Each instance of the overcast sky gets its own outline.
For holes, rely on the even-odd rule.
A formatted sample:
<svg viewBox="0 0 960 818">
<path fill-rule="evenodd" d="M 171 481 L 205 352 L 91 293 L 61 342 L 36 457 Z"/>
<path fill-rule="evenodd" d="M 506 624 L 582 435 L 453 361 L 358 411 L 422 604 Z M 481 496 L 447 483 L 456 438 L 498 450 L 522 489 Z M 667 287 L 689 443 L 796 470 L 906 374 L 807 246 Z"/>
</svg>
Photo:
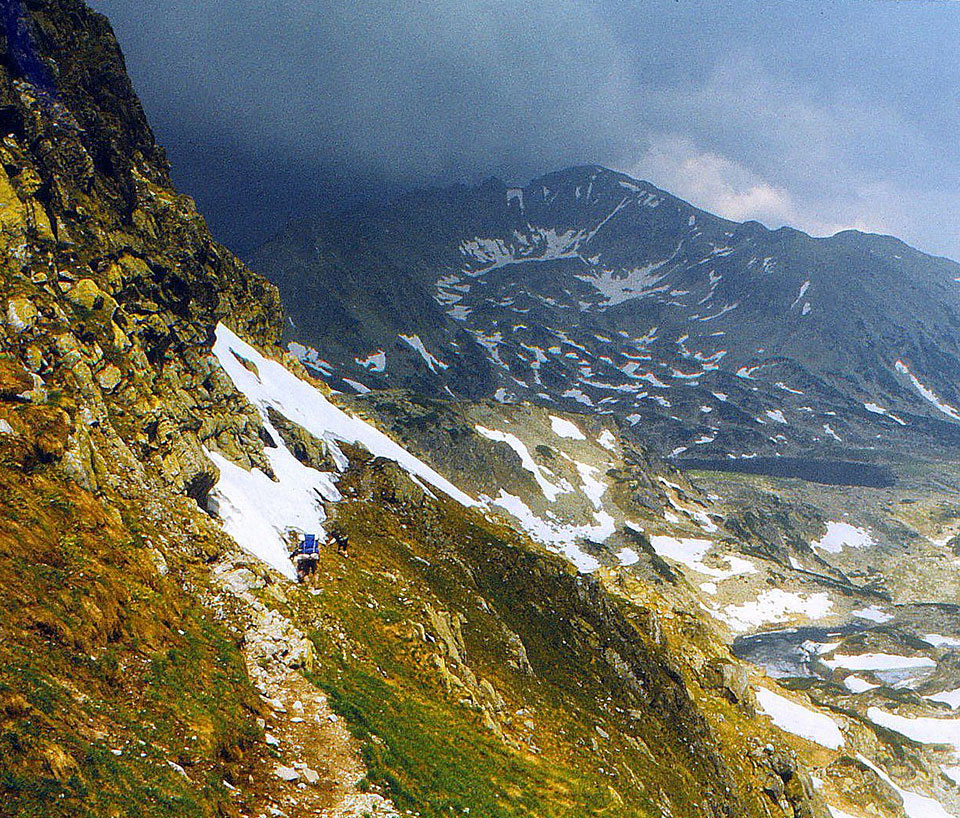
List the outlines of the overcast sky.
<svg viewBox="0 0 960 818">
<path fill-rule="evenodd" d="M 478 180 L 493 174 L 515 183 L 573 164 L 602 164 L 634 174 L 727 218 L 759 220 L 772 227 L 791 224 L 821 236 L 846 227 L 892 233 L 927 251 L 960 257 L 960 3 L 941 0 L 506 0 L 91 0 L 115 25 L 132 77 L 159 139 L 168 150 L 179 187 L 197 198 L 216 235 L 242 254 L 274 233 L 289 219 L 336 205 L 356 193 L 403 186 Z"/>
</svg>

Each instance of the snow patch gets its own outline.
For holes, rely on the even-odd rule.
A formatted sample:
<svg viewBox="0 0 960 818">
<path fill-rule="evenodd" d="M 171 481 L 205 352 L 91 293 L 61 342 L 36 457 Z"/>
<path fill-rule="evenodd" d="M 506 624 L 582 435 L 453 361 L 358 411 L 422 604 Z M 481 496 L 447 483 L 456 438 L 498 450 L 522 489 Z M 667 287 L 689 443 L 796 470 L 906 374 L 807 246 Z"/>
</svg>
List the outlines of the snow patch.
<svg viewBox="0 0 960 818">
<path fill-rule="evenodd" d="M 752 563 L 742 558 L 734 556 L 725 556 L 721 558 L 727 562 L 727 568 L 721 569 L 706 565 L 703 561 L 714 545 L 712 541 L 704 539 L 688 538 L 679 539 L 664 535 L 650 537 L 651 544 L 658 556 L 669 558 L 699 573 L 722 581 L 740 575 L 756 573 L 756 569 Z"/>
<path fill-rule="evenodd" d="M 355 359 L 358 365 L 371 371 L 377 373 L 384 372 L 386 367 L 386 354 L 384 350 L 378 350 L 362 359 L 358 358 Z"/>
<path fill-rule="evenodd" d="M 960 766 L 941 765 L 942 772 L 956 785 L 960 785 Z"/>
<path fill-rule="evenodd" d="M 562 397 L 574 400 L 585 405 L 592 407 L 594 406 L 592 399 L 581 390 L 573 388 L 571 388 L 562 393 Z"/>
<path fill-rule="evenodd" d="M 617 557 L 621 565 L 625 567 L 635 564 L 639 561 L 639 555 L 634 549 L 627 547 L 617 553 Z"/>
<path fill-rule="evenodd" d="M 833 603 L 826 592 L 804 595 L 779 589 L 771 589 L 762 593 L 754 600 L 738 605 L 729 605 L 721 611 L 713 612 L 715 616 L 725 622 L 736 632 L 747 632 L 769 623 L 785 622 L 796 616 L 802 616 L 814 620 L 827 616 L 833 608 Z"/>
<path fill-rule="evenodd" d="M 585 440 L 586 438 L 582 431 L 572 422 L 566 419 L 551 415 L 550 418 L 552 431 L 559 437 L 568 439 L 579 440 Z"/>
<path fill-rule="evenodd" d="M 848 523 L 840 521 L 827 522 L 827 533 L 818 541 L 811 543 L 811 547 L 820 549 L 829 553 L 836 554 L 841 552 L 844 547 L 855 548 L 859 549 L 872 546 L 876 544 L 869 532 L 862 528 L 856 527 Z"/>
<path fill-rule="evenodd" d="M 943 806 L 935 799 L 902 789 L 883 771 L 861 754 L 857 754 L 857 759 L 870 769 L 899 795 L 902 801 L 904 811 L 909 818 L 957 818 L 945 810 Z"/>
<path fill-rule="evenodd" d="M 896 369 L 899 373 L 907 376 L 915 388 L 923 398 L 936 407 L 937 409 L 955 420 L 960 420 L 960 413 L 957 409 L 941 400 L 934 391 L 926 386 L 916 377 L 902 360 L 898 360 L 895 365 Z"/>
<path fill-rule="evenodd" d="M 808 290 L 811 282 L 808 280 L 803 283 L 800 289 L 798 295 L 792 304 L 790 308 L 792 310 L 802 301 Z"/>
<path fill-rule="evenodd" d="M 602 270 L 589 275 L 582 275 L 577 278 L 593 286 L 604 299 L 603 307 L 609 307 L 667 290 L 667 285 L 660 285 L 667 273 L 662 271 L 675 258 L 678 247 L 674 254 L 667 259 L 629 270 Z"/>
<path fill-rule="evenodd" d="M 343 381 L 359 394 L 366 394 L 372 391 L 371 389 L 362 383 L 348 378 L 343 378 Z"/>
<path fill-rule="evenodd" d="M 858 694 L 863 693 L 878 688 L 879 685 L 869 682 L 856 675 L 850 675 L 843 679 L 844 686 L 853 693 Z"/>
<path fill-rule="evenodd" d="M 923 717 L 909 718 L 885 711 L 875 706 L 867 709 L 867 717 L 876 724 L 882 727 L 893 730 L 915 741 L 925 744 L 951 745 L 956 752 L 960 752 L 960 718 L 939 718 Z"/>
<path fill-rule="evenodd" d="M 864 404 L 864 409 L 871 413 L 889 417 L 900 425 L 905 427 L 906 423 L 901 418 L 891 413 L 885 408 L 875 403 L 869 402 Z"/>
<path fill-rule="evenodd" d="M 448 365 L 437 358 L 428 351 L 418 335 L 408 335 L 400 334 L 398 337 L 419 354 L 432 372 L 437 373 L 437 368 L 444 370 L 449 369 Z"/>
<path fill-rule="evenodd" d="M 922 637 L 927 643 L 939 648 L 960 648 L 960 639 L 953 637 L 932 633 L 928 633 Z"/>
<path fill-rule="evenodd" d="M 546 478 L 541 467 L 536 463 L 525 444 L 513 434 L 487 428 L 476 424 L 475 429 L 482 436 L 490 440 L 506 444 L 519 456 L 523 468 L 532 474 L 547 500 L 553 503 L 559 495 L 571 491 L 569 485 L 555 485 Z"/>
<path fill-rule="evenodd" d="M 951 691 L 946 691 L 925 697 L 930 700 L 946 704 L 952 709 L 956 710 L 960 708 L 960 689 L 956 689 Z"/>
<path fill-rule="evenodd" d="M 595 512 L 596 525 L 565 525 L 554 520 L 537 517 L 521 498 L 512 495 L 501 489 L 497 498 L 493 499 L 486 497 L 481 498 L 486 504 L 500 507 L 516 518 L 523 529 L 536 541 L 564 555 L 583 573 L 589 573 L 598 569 L 600 565 L 596 559 L 582 551 L 577 544 L 577 540 L 589 540 L 595 542 L 605 542 L 615 531 L 614 519 L 605 512 Z"/>
<path fill-rule="evenodd" d="M 306 366 L 310 367 L 319 372 L 326 377 L 331 376 L 333 371 L 333 365 L 320 357 L 319 353 L 316 349 L 294 342 L 290 342 L 287 348 L 289 352 Z"/>
<path fill-rule="evenodd" d="M 832 818 L 860 818 L 860 816 L 856 816 L 850 813 L 848 813 L 836 807 L 827 804 L 827 807 L 830 812 Z"/>
<path fill-rule="evenodd" d="M 597 439 L 597 442 L 603 447 L 610 451 L 616 451 L 616 438 L 610 430 L 604 430 Z"/>
<path fill-rule="evenodd" d="M 867 653 L 858 655 L 852 655 L 834 654 L 832 659 L 823 660 L 823 664 L 832 669 L 842 668 L 847 670 L 862 671 L 882 671 L 916 669 L 936 666 L 936 662 L 926 657 L 910 657 L 899 655 L 879 653 Z"/>
<path fill-rule="evenodd" d="M 885 623 L 892 620 L 894 617 L 877 606 L 871 606 L 869 607 L 851 612 L 851 616 L 875 622 L 879 624 Z"/>
<path fill-rule="evenodd" d="M 798 704 L 764 687 L 757 687 L 756 692 L 757 702 L 764 713 L 769 716 L 775 725 L 783 730 L 833 750 L 839 749 L 844 743 L 844 738 L 837 723 L 827 715 Z"/>
</svg>

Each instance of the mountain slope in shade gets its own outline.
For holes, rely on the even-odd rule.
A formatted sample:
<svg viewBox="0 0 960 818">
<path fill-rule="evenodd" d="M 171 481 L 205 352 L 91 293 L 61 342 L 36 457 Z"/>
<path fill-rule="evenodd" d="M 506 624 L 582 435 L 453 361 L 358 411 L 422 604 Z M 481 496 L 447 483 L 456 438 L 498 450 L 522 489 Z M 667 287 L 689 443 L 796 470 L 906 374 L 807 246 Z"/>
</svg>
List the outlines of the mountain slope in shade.
<svg viewBox="0 0 960 818">
<path fill-rule="evenodd" d="M 737 224 L 706 213 L 644 182 L 598 167 L 578 167 L 545 176 L 517 189 L 493 179 L 479 186 L 415 192 L 395 201 L 372 203 L 333 219 L 295 224 L 257 251 L 252 265 L 276 282 L 289 309 L 288 339 L 306 363 L 340 389 L 410 387 L 422 392 L 533 401 L 577 411 L 612 413 L 659 440 L 663 450 L 689 456 L 779 454 L 960 440 L 960 265 L 924 254 L 893 238 L 847 231 L 822 240 L 788 228 L 772 231 L 755 222 Z"/>
</svg>

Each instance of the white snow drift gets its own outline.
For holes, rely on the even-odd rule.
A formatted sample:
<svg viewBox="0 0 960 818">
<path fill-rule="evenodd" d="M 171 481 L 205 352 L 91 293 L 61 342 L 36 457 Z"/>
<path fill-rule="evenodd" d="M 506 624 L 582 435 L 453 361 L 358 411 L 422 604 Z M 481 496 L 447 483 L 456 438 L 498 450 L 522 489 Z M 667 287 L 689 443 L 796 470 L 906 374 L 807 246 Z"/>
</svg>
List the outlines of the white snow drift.
<svg viewBox="0 0 960 818">
<path fill-rule="evenodd" d="M 218 325 L 213 353 L 238 390 L 260 411 L 264 425 L 278 445 L 265 451 L 277 478 L 275 482 L 258 469 L 248 471 L 214 452 L 207 453 L 220 470 L 220 478 L 211 495 L 217 505 L 224 529 L 245 549 L 290 578 L 296 576 L 288 554 L 288 532 L 321 532 L 325 517 L 321 501 L 340 499 L 335 483 L 338 476 L 304 466 L 285 448 L 281 436 L 268 420 L 267 408 L 271 407 L 324 442 L 341 470 L 349 464 L 336 443 L 342 442 L 361 445 L 371 453 L 395 461 L 408 472 L 466 506 L 476 506 L 477 502 L 376 428 L 334 406 L 317 389 L 276 362 L 268 359 L 223 325 Z"/>
<path fill-rule="evenodd" d="M 844 743 L 844 737 L 838 725 L 829 716 L 798 704 L 764 687 L 757 687 L 756 694 L 758 703 L 762 711 L 768 715 L 776 726 L 783 730 L 831 749 L 839 749 Z"/>
</svg>

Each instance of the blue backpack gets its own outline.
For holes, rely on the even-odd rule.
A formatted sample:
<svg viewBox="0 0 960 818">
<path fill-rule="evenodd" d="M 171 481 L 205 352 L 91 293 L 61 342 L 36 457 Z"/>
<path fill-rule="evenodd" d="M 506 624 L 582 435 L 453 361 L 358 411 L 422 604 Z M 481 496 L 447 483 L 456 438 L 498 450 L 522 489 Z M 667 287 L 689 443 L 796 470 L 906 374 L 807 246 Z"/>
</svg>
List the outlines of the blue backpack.
<svg viewBox="0 0 960 818">
<path fill-rule="evenodd" d="M 315 534 L 305 534 L 300 547 L 301 553 L 307 555 L 314 555 L 318 554 L 318 545 Z"/>
</svg>

